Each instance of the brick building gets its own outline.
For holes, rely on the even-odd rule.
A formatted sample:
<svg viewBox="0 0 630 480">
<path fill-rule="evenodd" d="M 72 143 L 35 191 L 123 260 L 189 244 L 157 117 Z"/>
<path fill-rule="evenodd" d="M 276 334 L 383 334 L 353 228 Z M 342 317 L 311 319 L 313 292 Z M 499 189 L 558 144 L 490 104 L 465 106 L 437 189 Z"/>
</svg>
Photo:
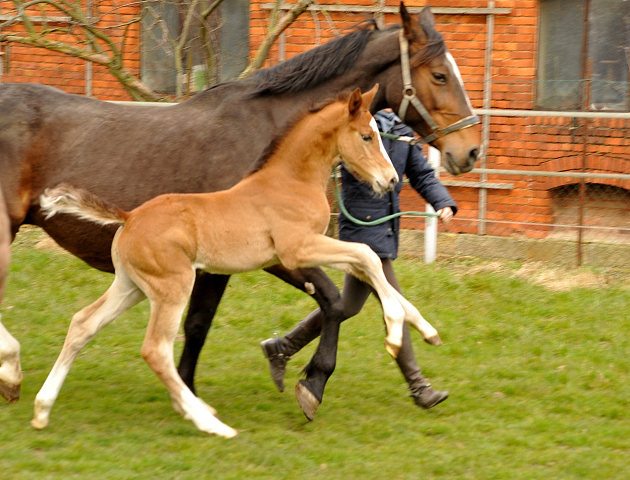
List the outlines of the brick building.
<svg viewBox="0 0 630 480">
<path fill-rule="evenodd" d="M 432 0 L 431 4 L 441 33 L 457 61 L 474 107 L 493 114 L 485 117 L 484 134 L 487 139 L 486 154 L 478 166 L 490 169 L 609 174 L 594 178 L 500 174 L 469 174 L 456 178 L 440 174 L 459 204 L 458 219 L 443 231 L 543 238 L 564 238 L 568 230 L 557 225 L 586 225 L 594 228 L 586 233 L 596 240 L 596 234 L 606 231 L 605 241 L 628 242 L 630 227 L 630 180 L 610 174 L 630 174 L 630 120 L 626 118 L 589 118 L 586 114 L 629 112 L 628 61 L 630 54 L 630 2 L 611 0 Z M 48 84 L 73 93 L 90 94 L 101 99 L 128 100 L 129 96 L 106 68 L 94 62 L 89 69 L 84 61 L 61 54 L 12 43 L 5 58 L 2 82 L 33 81 Z M 274 46 L 265 65 L 273 65 L 337 36 L 376 11 L 378 2 L 370 0 L 321 0 L 287 29 L 280 42 Z M 221 45 L 242 45 L 230 52 L 231 58 L 244 58 L 243 43 L 253 53 L 263 38 L 273 3 L 267 0 L 225 0 L 223 10 L 232 13 L 223 29 L 239 38 L 224 39 Z M 143 23 L 125 25 L 124 59 L 128 71 L 144 79 L 151 77 L 141 39 L 147 44 Z M 121 27 L 140 12 L 136 3 L 126 7 L 113 3 L 102 19 L 110 24 L 112 37 L 121 43 Z M 397 22 L 398 1 L 387 0 L 381 19 L 386 24 Z M 425 208 L 414 192 L 404 191 L 403 208 L 417 210 Z M 422 228 L 424 221 L 412 218 L 403 220 L 405 228 Z M 546 113 L 510 116 L 497 110 L 521 110 Z M 406 6 L 413 12 L 425 4 L 424 0 L 406 0 Z M 20 22 L 0 29 L 1 34 L 25 28 Z M 0 19 L 8 12 L 9 0 L 0 0 Z M 59 41 L 71 41 L 71 32 L 59 32 Z M 568 111 L 579 112 L 583 116 L 559 116 Z"/>
</svg>

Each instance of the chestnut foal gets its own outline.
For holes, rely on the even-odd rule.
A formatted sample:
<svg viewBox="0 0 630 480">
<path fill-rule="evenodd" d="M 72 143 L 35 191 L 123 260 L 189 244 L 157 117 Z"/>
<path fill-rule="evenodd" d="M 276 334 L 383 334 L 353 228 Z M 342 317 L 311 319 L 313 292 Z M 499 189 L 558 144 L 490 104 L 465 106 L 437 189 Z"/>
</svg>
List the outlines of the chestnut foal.
<svg viewBox="0 0 630 480">
<path fill-rule="evenodd" d="M 42 209 L 50 215 L 67 212 L 101 224 L 121 224 L 112 244 L 112 253 L 116 274 L 113 284 L 101 298 L 74 316 L 60 356 L 35 400 L 34 428 L 43 428 L 48 424 L 50 411 L 73 362 L 81 348 L 104 326 L 146 297 L 150 299 L 151 315 L 142 350 L 143 357 L 169 390 L 174 407 L 202 431 L 232 438 L 238 432 L 216 418 L 216 412 L 193 394 L 178 375 L 173 358 L 173 343 L 194 284 L 196 269 L 223 274 L 240 273 L 281 263 L 288 268 L 327 266 L 345 271 L 373 285 L 382 302 L 387 330 L 387 350 L 395 357 L 401 345 L 403 320 L 419 329 L 428 344 L 441 344 L 437 331 L 386 281 L 378 257 L 366 245 L 343 242 L 324 236 L 330 213 L 325 190 L 332 168 L 341 159 L 349 170 L 371 185 L 377 194 L 391 190 L 398 181 L 397 174 L 384 150 L 369 106 L 377 90 L 376 86 L 363 95 L 358 88 L 346 99 L 340 99 L 304 116 L 273 149 L 259 169 L 229 190 L 202 194 L 169 194 L 156 197 L 130 212 L 123 211 L 86 192 L 64 185 L 46 191 L 41 200 Z M 298 400 L 307 417 L 312 418 L 322 398 L 326 381 L 334 369 L 340 316 L 323 326 L 320 344 L 307 370 L 307 378 L 296 385 Z"/>
</svg>

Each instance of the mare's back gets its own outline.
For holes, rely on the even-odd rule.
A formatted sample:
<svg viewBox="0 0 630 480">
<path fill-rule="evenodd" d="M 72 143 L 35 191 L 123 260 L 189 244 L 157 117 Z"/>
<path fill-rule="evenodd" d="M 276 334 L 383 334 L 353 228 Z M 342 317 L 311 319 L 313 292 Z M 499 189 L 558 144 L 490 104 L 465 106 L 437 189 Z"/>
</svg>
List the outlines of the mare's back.
<svg viewBox="0 0 630 480">
<path fill-rule="evenodd" d="M 8 181 L 18 180 L 24 165 L 39 162 L 38 175 L 31 180 L 35 191 L 64 182 L 89 189 L 95 193 L 119 199 L 122 207 L 134 206 L 159 193 L 206 191 L 228 188 L 243 177 L 256 159 L 236 154 L 244 148 L 242 136 L 236 128 L 244 123 L 236 104 L 240 99 L 237 86 L 228 84 L 204 93 L 204 98 L 171 106 L 120 105 L 65 93 L 54 88 L 36 84 L 2 84 L 0 88 L 0 163 L 10 175 Z M 124 193 L 121 183 L 135 185 L 138 192 Z"/>
</svg>

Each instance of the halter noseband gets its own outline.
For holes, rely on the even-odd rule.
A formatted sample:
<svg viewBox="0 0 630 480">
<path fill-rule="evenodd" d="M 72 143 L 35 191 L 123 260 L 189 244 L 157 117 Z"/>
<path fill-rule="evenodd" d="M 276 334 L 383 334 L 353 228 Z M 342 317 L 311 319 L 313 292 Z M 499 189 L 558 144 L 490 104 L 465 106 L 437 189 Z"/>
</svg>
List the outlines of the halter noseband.
<svg viewBox="0 0 630 480">
<path fill-rule="evenodd" d="M 398 117 L 404 122 L 409 103 L 411 103 L 422 117 L 429 127 L 430 134 L 420 139 L 421 143 L 429 143 L 450 133 L 464 129 L 480 123 L 480 118 L 476 115 L 468 116 L 444 128 L 439 127 L 416 95 L 416 91 L 412 84 L 411 77 L 411 72 L 409 62 L 409 45 L 402 29 L 399 36 L 401 56 L 401 61 L 403 84 L 403 98 L 399 108 Z"/>
</svg>

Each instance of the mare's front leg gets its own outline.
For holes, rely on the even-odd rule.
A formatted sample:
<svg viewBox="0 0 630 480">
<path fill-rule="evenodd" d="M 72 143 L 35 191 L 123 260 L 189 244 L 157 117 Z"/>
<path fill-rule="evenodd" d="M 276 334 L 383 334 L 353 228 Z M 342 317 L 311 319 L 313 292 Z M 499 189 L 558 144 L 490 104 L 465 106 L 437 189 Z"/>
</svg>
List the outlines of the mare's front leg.
<svg viewBox="0 0 630 480">
<path fill-rule="evenodd" d="M 320 268 L 306 268 L 288 269 L 281 265 L 276 265 L 265 270 L 279 278 L 312 296 L 317 301 L 322 313 L 322 330 L 319 345 L 311 360 L 304 370 L 306 380 L 300 380 L 296 387 L 296 396 L 301 409 L 309 420 L 313 419 L 318 407 L 322 402 L 325 385 L 335 369 L 339 329 L 340 324 L 343 320 L 343 305 L 338 288 Z"/>
<path fill-rule="evenodd" d="M 194 379 L 196 368 L 201 350 L 204 344 L 221 299 L 230 277 L 229 275 L 210 274 L 206 272 L 198 271 L 196 277 L 190 300 L 188 311 L 184 324 L 185 342 L 178 369 L 178 373 L 191 391 L 195 393 Z"/>
</svg>

